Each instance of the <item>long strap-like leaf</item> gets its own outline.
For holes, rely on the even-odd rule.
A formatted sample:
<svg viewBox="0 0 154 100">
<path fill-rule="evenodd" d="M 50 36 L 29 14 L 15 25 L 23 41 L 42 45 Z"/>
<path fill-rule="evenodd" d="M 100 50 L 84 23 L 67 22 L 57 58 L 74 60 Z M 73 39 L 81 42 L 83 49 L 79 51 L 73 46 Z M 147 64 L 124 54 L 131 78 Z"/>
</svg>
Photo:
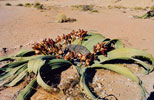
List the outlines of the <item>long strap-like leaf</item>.
<svg viewBox="0 0 154 100">
<path fill-rule="evenodd" d="M 23 80 L 23 79 L 27 74 L 27 69 L 26 69 L 18 75 L 14 80 L 7 85 L 8 86 L 12 86 L 10 87 L 14 86 L 22 80 Z"/>
<path fill-rule="evenodd" d="M 93 52 L 93 46 L 97 44 L 97 43 L 101 43 L 104 39 L 105 41 L 105 37 L 100 34 L 88 34 L 91 36 L 84 37 L 86 38 L 82 41 L 82 45 L 86 47 L 90 52 Z"/>
<path fill-rule="evenodd" d="M 44 69 L 44 68 L 49 70 L 53 70 L 54 72 L 55 69 L 64 68 L 64 69 L 68 68 L 72 65 L 71 62 L 67 61 L 68 60 L 58 59 L 55 59 L 48 61 L 46 65 L 42 66 L 38 71 L 37 80 L 38 84 L 46 90 L 48 91 L 52 91 L 51 85 L 50 87 L 43 79 L 41 75 L 41 73 L 46 73 L 46 71 L 42 69 Z M 52 75 L 51 77 L 53 77 Z"/>
<path fill-rule="evenodd" d="M 24 66 L 22 64 L 21 66 L 14 68 L 11 70 L 7 72 L 0 76 L 0 81 L 1 81 L 13 75 L 19 70 L 22 69 L 20 68 Z"/>
<path fill-rule="evenodd" d="M 90 68 L 95 69 L 100 68 L 110 70 L 120 74 L 126 77 L 131 79 L 133 81 L 137 83 L 141 91 L 142 95 L 142 100 L 146 100 L 146 92 L 143 86 L 142 85 L 142 81 L 128 69 L 122 66 L 118 65 L 107 64 L 101 65 L 102 64 L 97 64 L 91 67 Z M 87 83 L 86 80 L 87 75 L 86 70 L 88 69 L 88 68 L 86 69 L 85 70 L 85 71 L 84 71 L 80 81 L 80 86 L 81 84 L 82 89 L 87 96 L 94 100 L 98 98 L 99 97 L 97 97 L 93 94 L 89 88 Z M 102 98 L 101 100 L 103 100 Z"/>
<path fill-rule="evenodd" d="M 108 52 L 107 56 L 109 56 L 107 57 L 112 59 L 117 58 L 124 58 L 122 57 L 128 58 L 135 57 L 139 56 L 144 57 L 150 60 L 152 63 L 153 65 L 154 60 L 151 54 L 148 53 L 144 51 L 135 49 L 133 48 L 121 48 L 113 50 L 109 52 Z"/>
<path fill-rule="evenodd" d="M 124 47 L 122 42 L 118 39 L 115 39 L 107 41 L 105 46 L 108 46 L 112 44 L 114 45 L 115 49 L 122 48 Z"/>
<path fill-rule="evenodd" d="M 29 61 L 28 64 L 28 71 L 29 73 L 34 72 L 36 75 L 38 71 L 45 63 L 45 60 L 39 59 L 33 59 Z"/>
<path fill-rule="evenodd" d="M 97 98 L 92 92 L 90 89 L 88 84 L 87 83 L 89 82 L 86 81 L 87 73 L 86 72 L 87 68 L 83 68 L 85 69 L 82 69 L 82 74 L 80 79 L 80 83 L 81 91 L 89 97 L 87 98 L 93 99 L 91 100 L 96 100 Z"/>
<path fill-rule="evenodd" d="M 120 60 L 133 60 L 137 63 L 141 65 L 142 65 L 142 68 L 143 66 L 146 73 L 151 73 L 149 72 L 153 71 L 154 67 L 154 60 L 152 56 L 152 55 L 149 54 L 141 50 L 139 50 L 131 48 L 118 48 L 120 49 L 116 49 L 112 51 L 108 52 L 107 57 L 103 59 L 99 59 L 102 60 L 99 62 L 104 63 L 111 61 L 112 64 L 112 60 L 117 60 L 115 59 Z M 141 57 L 146 59 L 150 61 L 152 63 L 146 63 L 144 60 L 136 58 L 137 57 Z"/>
<path fill-rule="evenodd" d="M 6 66 L 1 67 L 0 70 L 7 72 L 11 70 L 13 69 L 11 68 L 15 68 L 28 62 L 26 61 L 16 61 L 18 62 L 14 62 L 4 65 Z"/>
<path fill-rule="evenodd" d="M 35 55 L 35 51 L 33 50 L 26 50 L 18 52 L 15 56 L 18 57 L 24 57 L 31 56 Z"/>
<path fill-rule="evenodd" d="M 8 85 L 11 82 L 14 81 L 14 80 L 18 75 L 27 69 L 27 65 L 25 64 L 19 66 L 18 69 L 16 69 L 15 73 L 12 73 L 12 74 L 7 75 L 7 74 L 5 75 L 6 78 L 5 79 L 3 78 L 3 80 L 0 81 L 1 82 L 1 86 L 8 86 Z M 8 73 L 10 73 L 9 71 Z M 14 69 L 11 69 L 14 70 Z M 2 76 L 1 79 L 2 79 Z M 7 77 L 6 77 L 7 76 Z"/>
<path fill-rule="evenodd" d="M 134 74 L 127 68 L 119 65 L 107 64 L 103 65 L 99 64 L 101 65 L 94 65 L 96 69 L 98 66 L 100 68 L 101 66 L 101 68 L 110 70 L 122 75 L 128 78 L 137 83 L 141 91 L 142 95 L 142 99 L 145 100 L 146 96 L 146 92 L 143 86 L 142 85 L 142 81 Z"/>
<path fill-rule="evenodd" d="M 29 100 L 30 98 L 36 90 L 35 88 L 37 87 L 37 82 L 35 78 L 34 80 L 33 80 L 25 87 L 23 91 L 22 90 L 18 96 L 17 96 L 16 100 Z"/>
</svg>

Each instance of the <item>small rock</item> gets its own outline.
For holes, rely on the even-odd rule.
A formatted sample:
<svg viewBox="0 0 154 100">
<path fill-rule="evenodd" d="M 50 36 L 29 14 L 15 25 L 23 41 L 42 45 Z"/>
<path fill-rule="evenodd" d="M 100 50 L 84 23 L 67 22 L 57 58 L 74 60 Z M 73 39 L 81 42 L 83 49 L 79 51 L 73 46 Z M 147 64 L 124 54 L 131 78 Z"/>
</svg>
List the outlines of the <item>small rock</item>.
<svg viewBox="0 0 154 100">
<path fill-rule="evenodd" d="M 24 45 L 20 45 L 19 48 L 22 48 L 23 46 Z"/>
<path fill-rule="evenodd" d="M 98 84 L 98 89 L 101 90 L 102 88 L 102 86 L 99 82 Z"/>
<path fill-rule="evenodd" d="M 126 80 L 131 81 L 129 78 Z"/>
<path fill-rule="evenodd" d="M 71 98 L 69 97 L 65 100 L 71 100 Z"/>
<path fill-rule="evenodd" d="M 7 48 L 2 48 L 3 52 L 6 53 L 7 53 Z"/>
<path fill-rule="evenodd" d="M 114 90 L 110 88 L 109 91 L 110 91 Z"/>
<path fill-rule="evenodd" d="M 102 81 L 104 81 L 103 77 L 101 80 Z"/>
<path fill-rule="evenodd" d="M 106 96 L 106 91 L 104 89 L 104 92 L 103 90 L 101 94 L 104 96 Z"/>
<path fill-rule="evenodd" d="M 126 11 L 121 11 L 124 13 L 126 13 Z"/>
</svg>

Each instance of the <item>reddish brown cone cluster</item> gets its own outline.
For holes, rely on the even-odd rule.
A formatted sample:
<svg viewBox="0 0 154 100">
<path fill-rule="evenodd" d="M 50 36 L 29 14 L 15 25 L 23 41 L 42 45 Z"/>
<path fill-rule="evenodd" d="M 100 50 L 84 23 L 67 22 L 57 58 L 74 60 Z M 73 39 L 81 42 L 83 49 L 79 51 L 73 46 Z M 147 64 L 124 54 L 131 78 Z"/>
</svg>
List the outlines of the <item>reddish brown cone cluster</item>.
<svg viewBox="0 0 154 100">
<path fill-rule="evenodd" d="M 93 48 L 94 55 L 95 54 L 101 54 L 105 56 L 107 56 L 108 47 L 104 45 L 107 43 L 103 42 L 101 43 L 97 43 Z"/>
<path fill-rule="evenodd" d="M 75 32 L 74 30 L 69 34 L 65 35 L 64 33 L 62 36 L 56 36 L 58 37 L 54 40 L 50 38 L 49 39 L 45 39 L 40 43 L 35 43 L 33 47 L 32 47 L 36 52 L 36 54 L 40 54 L 40 53 L 44 55 L 52 54 L 57 55 L 62 54 L 62 49 L 68 46 L 72 42 L 76 39 L 78 39 L 76 38 L 83 40 L 87 33 L 88 32 L 80 29 L 78 29 L 80 30 Z"/>
<path fill-rule="evenodd" d="M 93 54 L 95 53 L 91 53 L 83 54 L 79 52 L 69 51 L 65 54 L 67 55 L 64 55 L 64 59 L 67 60 L 68 60 L 74 63 L 75 64 L 79 65 L 83 65 L 87 66 L 91 64 L 95 58 L 96 59 L 97 59 L 96 55 Z"/>
<path fill-rule="evenodd" d="M 88 49 L 80 45 L 71 45 L 71 44 L 75 39 L 82 40 L 87 36 L 87 31 L 86 31 L 79 29 L 78 31 L 74 31 L 74 30 L 70 33 L 66 35 L 64 34 L 61 36 L 57 36 L 55 40 L 51 39 L 52 38 L 46 39 L 45 39 L 40 43 L 35 43 L 33 47 L 31 47 L 35 50 L 36 54 L 50 55 L 54 55 L 58 58 L 60 58 L 71 61 L 73 63 L 79 65 L 83 65 L 87 66 L 93 63 L 94 60 L 97 59 L 97 55 L 102 55 L 107 56 L 108 47 L 107 47 L 105 42 L 99 43 L 95 45 L 93 49 L 93 53 L 90 53 Z M 71 47 L 69 50 L 68 47 Z"/>
<path fill-rule="evenodd" d="M 85 31 L 82 29 L 83 30 L 79 29 L 78 31 L 74 31 L 74 30 L 70 33 L 66 35 L 64 34 L 60 37 L 61 36 L 57 36 L 56 40 L 55 38 L 55 43 L 59 43 L 62 44 L 67 45 L 71 43 L 76 39 L 78 39 L 83 40 L 86 35 L 87 35 L 87 31 Z"/>
</svg>

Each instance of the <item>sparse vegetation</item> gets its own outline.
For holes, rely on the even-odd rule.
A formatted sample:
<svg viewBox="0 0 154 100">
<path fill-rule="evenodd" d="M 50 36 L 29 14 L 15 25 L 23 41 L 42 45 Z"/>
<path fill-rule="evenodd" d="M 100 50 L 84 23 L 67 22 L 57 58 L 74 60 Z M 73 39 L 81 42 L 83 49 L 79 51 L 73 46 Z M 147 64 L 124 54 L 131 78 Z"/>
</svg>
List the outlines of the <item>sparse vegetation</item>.
<svg viewBox="0 0 154 100">
<path fill-rule="evenodd" d="M 154 11 L 154 5 L 150 7 L 150 10 Z"/>
<path fill-rule="evenodd" d="M 121 1 L 122 0 L 115 0 L 114 3 L 117 3 Z"/>
<path fill-rule="evenodd" d="M 26 7 L 30 7 L 34 4 L 29 3 L 25 3 L 24 7 L 25 6 Z"/>
<path fill-rule="evenodd" d="M 49 10 L 53 9 L 54 10 L 58 10 L 60 8 L 57 6 L 53 5 L 51 6 L 47 6 L 48 11 Z"/>
<path fill-rule="evenodd" d="M 69 22 L 73 22 L 77 20 L 73 18 L 69 18 L 63 13 L 61 13 L 57 15 L 56 18 L 56 22 L 61 23 Z"/>
<path fill-rule="evenodd" d="M 16 5 L 18 6 L 25 6 L 21 3 L 20 3 L 18 4 Z"/>
<path fill-rule="evenodd" d="M 29 7 L 34 6 L 34 8 L 36 8 L 40 10 L 43 10 L 45 9 L 44 5 L 38 2 L 34 3 L 35 4 L 31 3 L 25 3 L 25 7 Z M 40 11 L 42 12 L 44 11 Z"/>
<path fill-rule="evenodd" d="M 128 9 L 126 7 L 122 6 L 118 5 L 120 6 L 115 6 L 115 8 L 120 9 Z"/>
<path fill-rule="evenodd" d="M 134 10 L 146 10 L 146 8 L 140 7 L 134 7 Z"/>
<path fill-rule="evenodd" d="M 40 9 L 44 9 L 44 8 L 43 4 L 41 4 L 38 2 L 37 1 L 34 5 L 35 8 Z"/>
<path fill-rule="evenodd" d="M 77 9 L 81 11 L 85 11 L 98 12 L 98 10 L 94 9 L 94 5 L 72 5 L 73 10 L 74 9 Z"/>
<path fill-rule="evenodd" d="M 149 18 L 154 17 L 154 10 L 149 10 L 151 11 L 148 11 L 144 14 L 141 16 L 134 16 L 134 18 L 146 19 Z"/>
<path fill-rule="evenodd" d="M 81 8 L 82 11 L 92 11 L 94 6 L 92 5 L 82 5 Z"/>
<path fill-rule="evenodd" d="M 60 14 L 59 13 L 56 17 L 56 21 L 59 23 L 62 23 L 66 21 L 67 20 L 67 16 L 63 13 Z"/>
<path fill-rule="evenodd" d="M 8 6 L 12 6 L 12 4 L 11 3 L 7 3 L 4 5 Z"/>
<path fill-rule="evenodd" d="M 99 11 L 95 9 L 90 12 L 99 12 Z"/>
<path fill-rule="evenodd" d="M 111 9 L 117 8 L 118 9 L 128 9 L 126 7 L 118 5 L 113 6 L 109 5 L 108 8 Z"/>
</svg>

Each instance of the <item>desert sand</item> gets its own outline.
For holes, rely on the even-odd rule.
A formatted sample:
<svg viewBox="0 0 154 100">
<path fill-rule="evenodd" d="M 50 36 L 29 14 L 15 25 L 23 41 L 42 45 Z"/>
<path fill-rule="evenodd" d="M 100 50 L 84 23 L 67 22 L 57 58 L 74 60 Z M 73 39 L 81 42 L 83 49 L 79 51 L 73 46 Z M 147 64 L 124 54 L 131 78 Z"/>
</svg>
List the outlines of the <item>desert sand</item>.
<svg viewBox="0 0 154 100">
<path fill-rule="evenodd" d="M 144 50 L 150 53 L 154 56 L 154 18 L 146 19 L 137 19 L 133 18 L 133 15 L 141 15 L 145 13 L 148 9 L 148 8 L 154 5 L 154 0 L 0 0 L 0 56 L 8 55 L 18 51 L 22 49 L 27 49 L 31 48 L 31 47 L 34 42 L 38 42 L 45 38 L 54 38 L 58 35 L 69 33 L 72 29 L 77 30 L 80 28 L 92 32 L 100 33 L 106 37 L 111 38 L 117 38 L 121 40 L 127 47 L 131 47 L 139 49 Z M 141 78 L 143 81 L 145 86 L 149 93 L 154 91 L 153 87 L 154 83 L 154 72 L 146 76 L 142 76 Z M 33 7 L 24 7 L 16 6 L 17 4 L 22 3 L 24 4 L 29 2 L 32 3 L 39 2 L 50 8 L 50 10 L 45 10 L 41 11 Z M 90 5 L 90 4 L 94 5 L 99 12 L 96 12 L 73 10 L 71 6 L 74 5 Z M 0 91 L 0 96 L 1 100 L 9 100 L 13 97 L 13 93 L 14 93 L 20 88 L 11 89 L 13 88 Z M 74 22 L 62 23 L 56 23 L 56 15 L 60 13 L 65 13 L 68 17 L 78 19 Z M 120 95 L 118 100 L 140 100 L 138 99 L 132 99 L 136 96 L 130 92 L 134 91 L 131 87 L 130 90 L 125 91 L 125 97 L 120 97 Z M 13 6 L 6 6 L 5 3 L 11 3 Z M 5 55 L 3 48 L 7 48 L 7 52 Z M 140 9 L 138 10 L 134 8 L 143 8 L 147 8 L 147 9 Z M 46 100 L 45 98 L 40 100 Z M 119 78 L 116 79 L 119 80 Z"/>
</svg>

